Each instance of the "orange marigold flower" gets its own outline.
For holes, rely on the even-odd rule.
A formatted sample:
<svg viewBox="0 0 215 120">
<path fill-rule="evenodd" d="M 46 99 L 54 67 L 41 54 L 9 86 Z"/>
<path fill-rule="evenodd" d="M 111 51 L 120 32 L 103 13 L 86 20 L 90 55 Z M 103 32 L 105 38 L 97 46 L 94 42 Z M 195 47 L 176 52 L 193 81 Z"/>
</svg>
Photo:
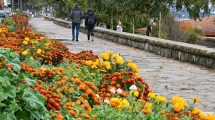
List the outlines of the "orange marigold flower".
<svg viewBox="0 0 215 120">
<path fill-rule="evenodd" d="M 73 116 L 77 116 L 78 114 L 73 110 L 69 110 L 68 112 Z"/>
<path fill-rule="evenodd" d="M 143 112 L 145 114 L 151 114 L 151 112 L 152 111 L 148 110 L 147 110 L 144 109 L 140 111 Z"/>
<path fill-rule="evenodd" d="M 90 116 L 90 115 L 87 114 L 87 113 L 83 113 L 81 114 L 79 115 L 85 118 L 88 119 L 92 118 Z"/>
</svg>

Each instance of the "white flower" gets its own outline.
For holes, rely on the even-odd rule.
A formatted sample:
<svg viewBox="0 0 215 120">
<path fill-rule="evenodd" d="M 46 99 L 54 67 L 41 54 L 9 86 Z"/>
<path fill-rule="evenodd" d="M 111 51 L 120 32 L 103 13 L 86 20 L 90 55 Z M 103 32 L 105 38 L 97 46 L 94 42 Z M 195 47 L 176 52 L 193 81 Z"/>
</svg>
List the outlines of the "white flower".
<svg viewBox="0 0 215 120">
<path fill-rule="evenodd" d="M 122 91 L 119 87 L 117 90 L 118 95 L 119 94 L 123 93 L 122 92 Z"/>
<path fill-rule="evenodd" d="M 111 88 L 110 91 L 111 93 L 115 93 L 116 92 L 115 88 Z"/>
<path fill-rule="evenodd" d="M 104 100 L 104 103 L 108 103 L 109 105 L 110 101 L 108 100 Z"/>
<path fill-rule="evenodd" d="M 132 85 L 132 87 L 131 85 L 129 89 L 132 90 L 137 90 L 137 87 L 134 85 Z"/>
<path fill-rule="evenodd" d="M 96 95 L 99 99 L 100 96 L 97 94 Z"/>
</svg>

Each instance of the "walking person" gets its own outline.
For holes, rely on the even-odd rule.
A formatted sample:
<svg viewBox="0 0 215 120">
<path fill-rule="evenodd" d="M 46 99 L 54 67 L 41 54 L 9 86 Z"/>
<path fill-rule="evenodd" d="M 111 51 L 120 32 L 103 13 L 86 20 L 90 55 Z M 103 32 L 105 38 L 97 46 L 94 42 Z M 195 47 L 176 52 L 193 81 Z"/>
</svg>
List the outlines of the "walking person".
<svg viewBox="0 0 215 120">
<path fill-rule="evenodd" d="M 72 40 L 73 42 L 76 38 L 76 41 L 79 41 L 78 36 L 79 38 L 79 33 L 81 20 L 83 16 L 82 11 L 79 7 L 78 4 L 75 4 L 75 8 L 71 10 L 73 11 L 70 12 L 70 17 L 72 21 Z M 76 29 L 76 33 L 75 35 L 75 31 Z"/>
<path fill-rule="evenodd" d="M 87 30 L 87 34 L 88 40 L 90 40 L 90 36 L 93 38 L 91 40 L 93 41 L 94 34 L 94 30 L 97 20 L 96 21 L 96 16 L 93 11 L 92 9 L 88 9 L 87 13 L 85 17 L 85 27 Z"/>
</svg>

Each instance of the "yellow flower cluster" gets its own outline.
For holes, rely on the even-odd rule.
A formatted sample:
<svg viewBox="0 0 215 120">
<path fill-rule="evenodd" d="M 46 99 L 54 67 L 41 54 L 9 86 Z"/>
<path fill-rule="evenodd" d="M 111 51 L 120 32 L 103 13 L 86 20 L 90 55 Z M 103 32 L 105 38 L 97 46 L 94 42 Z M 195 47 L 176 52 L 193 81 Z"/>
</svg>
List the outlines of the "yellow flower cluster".
<svg viewBox="0 0 215 120">
<path fill-rule="evenodd" d="M 22 52 L 22 55 L 27 55 L 28 54 L 28 50 L 26 50 Z"/>
<path fill-rule="evenodd" d="M 37 49 L 37 54 L 41 54 L 42 50 L 41 49 Z"/>
<path fill-rule="evenodd" d="M 51 42 L 48 42 L 44 44 L 45 48 L 48 48 L 51 44 Z"/>
<path fill-rule="evenodd" d="M 28 41 L 30 40 L 29 37 L 24 37 L 26 38 L 23 40 Z"/>
<path fill-rule="evenodd" d="M 195 108 L 192 110 L 192 114 L 195 115 L 199 115 L 201 119 L 202 118 L 203 119 L 204 118 L 204 114 L 203 111 L 199 110 L 201 109 Z"/>
<path fill-rule="evenodd" d="M 90 66 L 94 63 L 90 60 L 88 61 L 87 62 L 86 60 L 85 65 Z"/>
<path fill-rule="evenodd" d="M 165 103 L 166 102 L 166 98 L 162 96 L 156 96 L 155 100 L 158 102 Z"/>
<path fill-rule="evenodd" d="M 137 97 L 139 96 L 139 92 L 136 90 L 132 90 L 129 92 L 132 96 L 133 94 L 136 98 Z"/>
<path fill-rule="evenodd" d="M 174 106 L 174 110 L 179 111 L 184 110 L 184 109 L 187 105 L 186 101 L 184 100 L 185 99 L 179 96 L 175 96 L 172 98 L 172 102 Z"/>
<path fill-rule="evenodd" d="M 8 30 L 7 29 L 3 28 L 0 28 L 0 33 L 4 33 Z"/>
<path fill-rule="evenodd" d="M 124 61 L 122 57 L 118 54 L 114 54 L 113 57 L 113 59 L 115 59 L 118 65 L 119 64 L 121 65 L 124 64 Z"/>
<path fill-rule="evenodd" d="M 215 116 L 210 114 L 207 115 L 207 117 L 206 115 L 204 119 L 207 120 L 215 120 Z"/>
<path fill-rule="evenodd" d="M 45 72 L 47 69 L 48 68 L 41 67 L 40 70 L 42 73 L 46 73 Z"/>
<path fill-rule="evenodd" d="M 150 92 L 148 95 L 149 98 L 155 98 L 156 97 L 156 93 Z"/>
<path fill-rule="evenodd" d="M 152 106 L 152 103 L 150 102 L 146 102 L 145 107 L 144 105 L 144 109 L 151 110 Z"/>
<path fill-rule="evenodd" d="M 140 71 L 136 64 L 134 63 L 128 63 L 127 66 L 129 67 L 133 70 L 138 73 Z"/>
<path fill-rule="evenodd" d="M 107 70 L 111 69 L 111 67 L 110 62 L 106 61 L 102 64 L 106 67 Z"/>
<path fill-rule="evenodd" d="M 28 41 L 23 41 L 23 44 L 26 45 L 28 44 Z"/>
<path fill-rule="evenodd" d="M 115 106 L 120 110 L 126 107 L 129 107 L 130 106 L 129 102 L 125 99 L 119 98 L 111 98 L 110 101 L 110 105 Z"/>
<path fill-rule="evenodd" d="M 86 65 L 92 68 L 92 69 L 96 68 L 100 66 L 101 67 L 106 67 L 102 69 L 107 69 L 104 71 L 111 69 L 111 63 L 107 61 L 96 60 L 95 62 L 94 62 L 90 60 L 88 61 L 86 61 L 85 64 Z"/>
<path fill-rule="evenodd" d="M 114 53 L 111 51 L 107 51 L 109 52 L 102 53 L 100 56 L 105 60 L 109 60 L 111 55 Z"/>
</svg>

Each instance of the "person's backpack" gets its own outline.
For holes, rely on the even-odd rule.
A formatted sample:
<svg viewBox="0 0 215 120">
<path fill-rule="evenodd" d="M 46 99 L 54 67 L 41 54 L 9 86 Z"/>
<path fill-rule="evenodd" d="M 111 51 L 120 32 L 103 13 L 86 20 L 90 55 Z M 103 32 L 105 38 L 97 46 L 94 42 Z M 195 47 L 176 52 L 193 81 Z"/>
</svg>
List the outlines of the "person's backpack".
<svg viewBox="0 0 215 120">
<path fill-rule="evenodd" d="M 95 24 L 95 17 L 94 16 L 90 16 L 89 15 L 87 24 L 90 26 L 96 25 Z"/>
</svg>

